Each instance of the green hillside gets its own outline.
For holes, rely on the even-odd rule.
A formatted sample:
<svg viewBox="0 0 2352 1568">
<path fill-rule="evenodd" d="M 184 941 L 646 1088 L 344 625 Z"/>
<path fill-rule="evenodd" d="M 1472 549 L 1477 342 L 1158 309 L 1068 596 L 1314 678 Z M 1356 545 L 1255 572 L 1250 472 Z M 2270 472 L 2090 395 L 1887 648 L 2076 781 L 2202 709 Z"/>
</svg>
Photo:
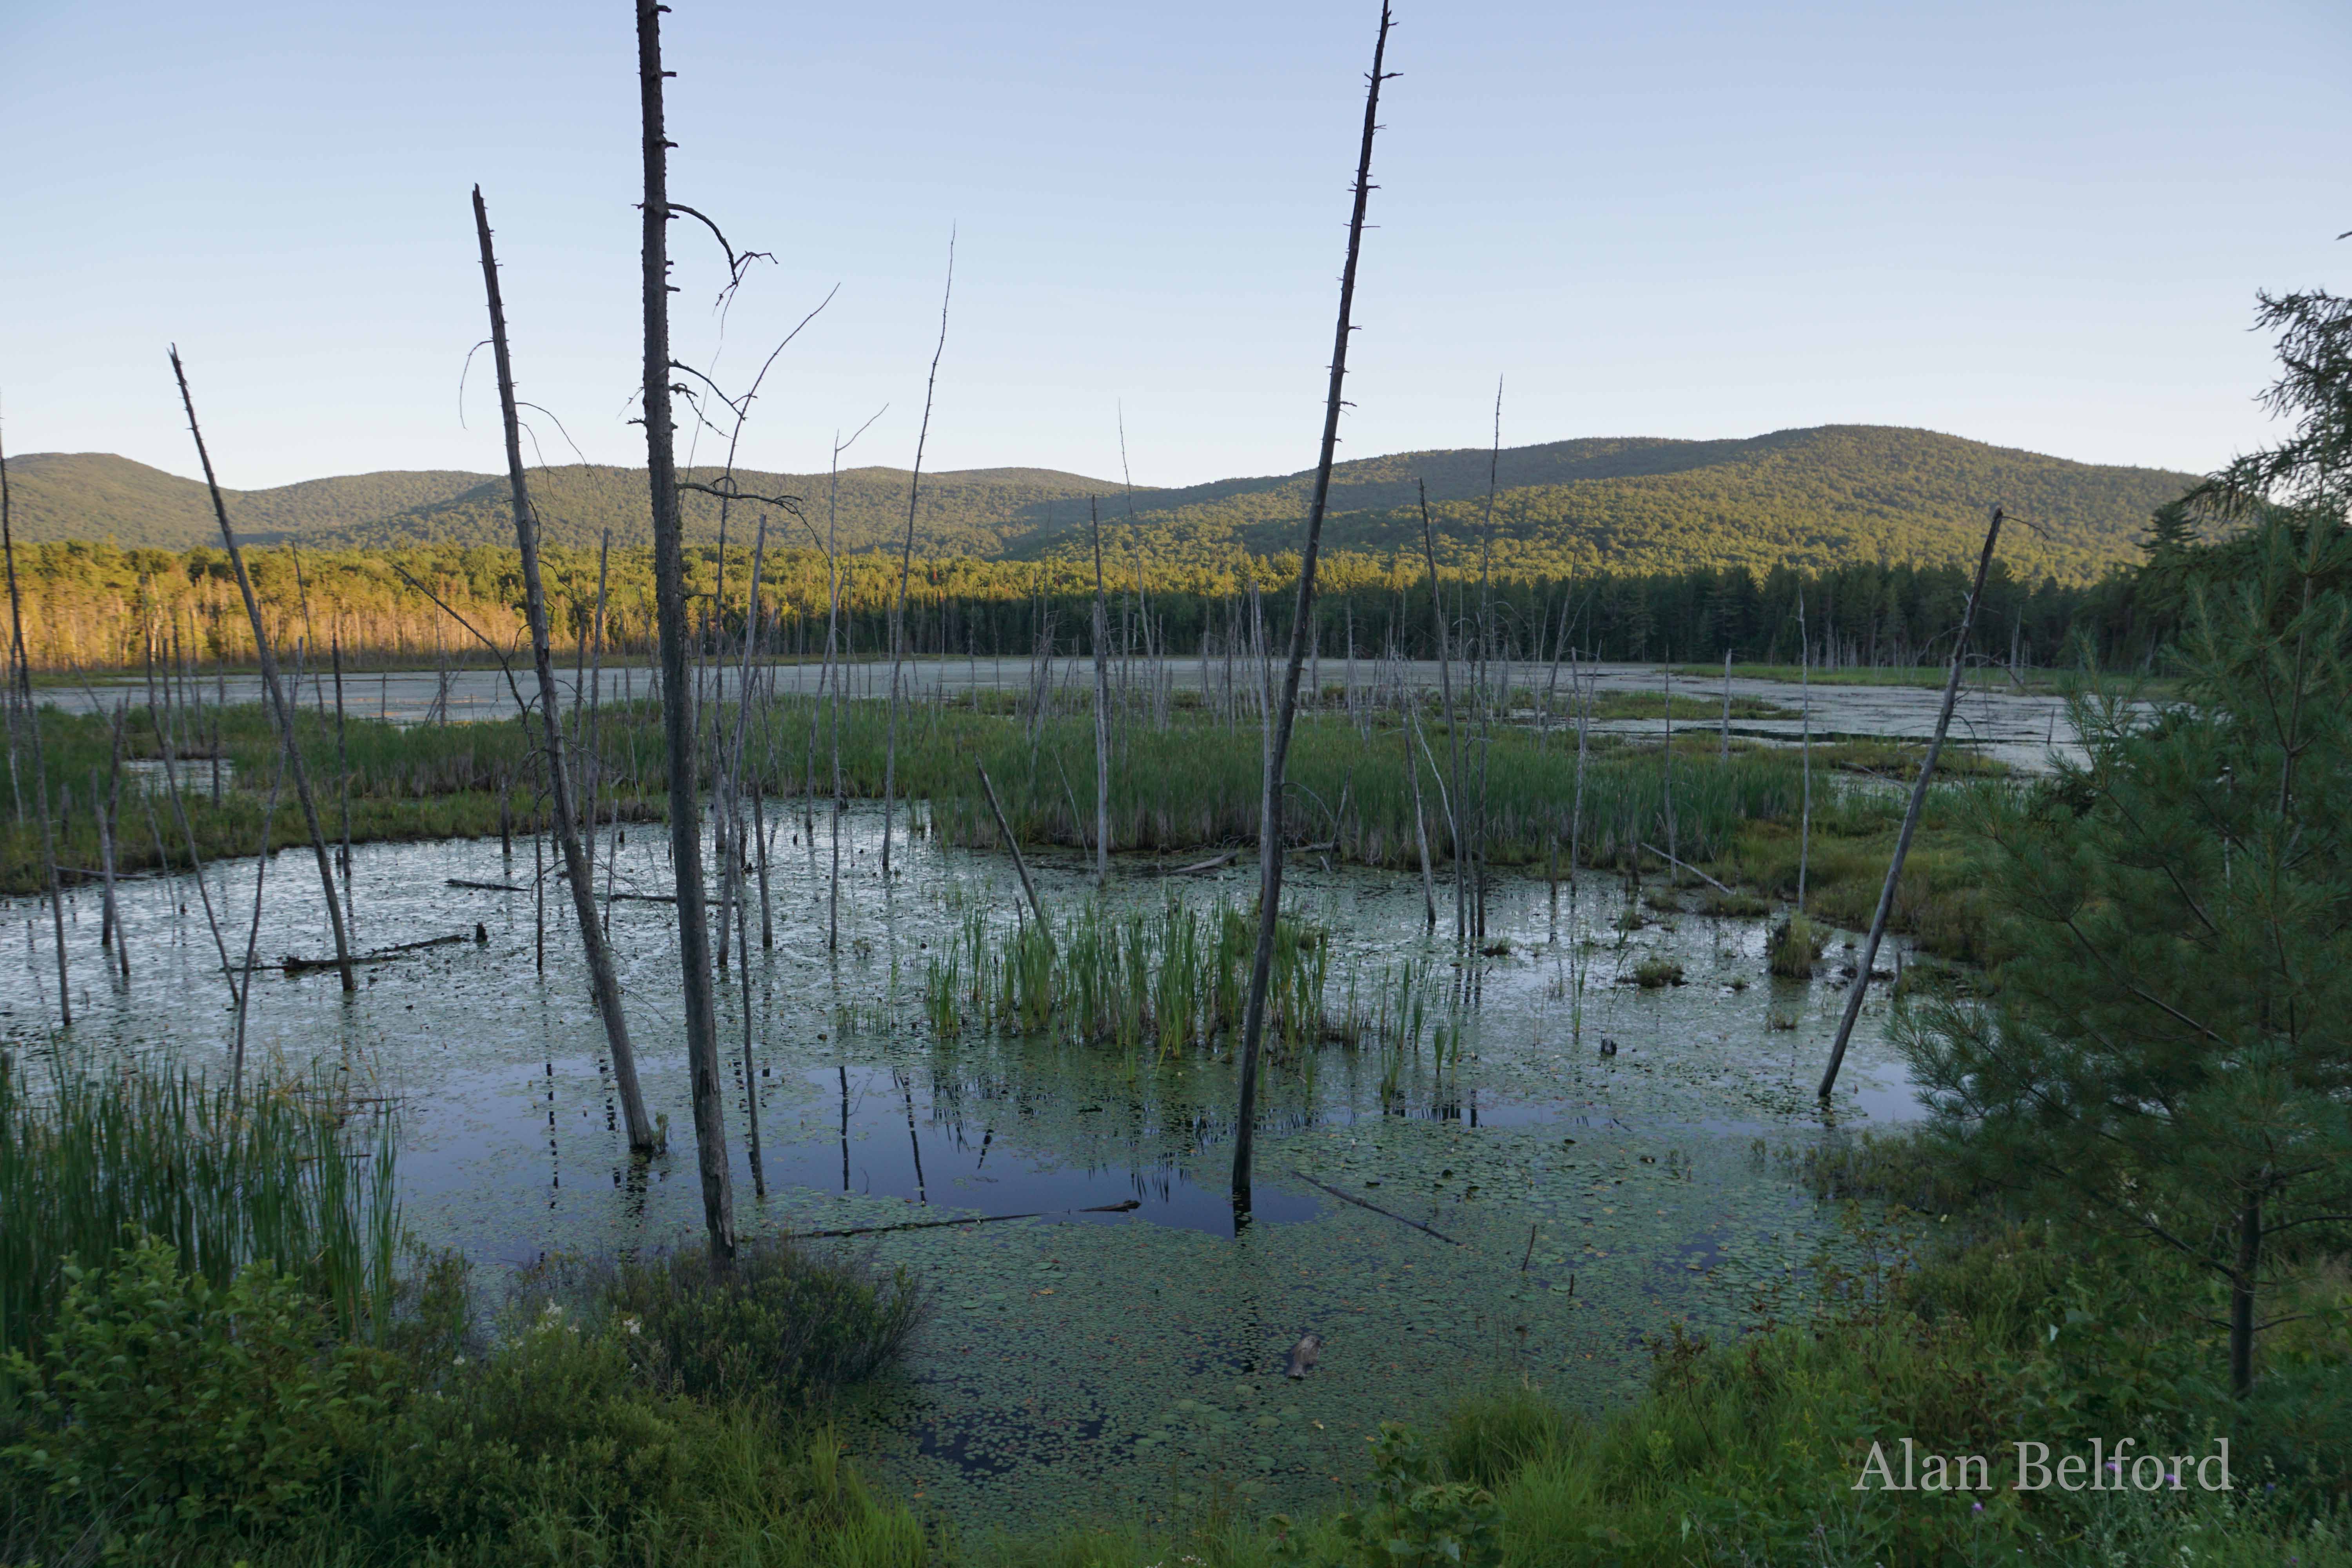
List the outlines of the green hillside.
<svg viewBox="0 0 2352 1568">
<path fill-rule="evenodd" d="M 8 458 L 13 529 L 18 541 L 114 540 L 118 544 L 180 550 L 217 542 L 217 531 L 205 485 L 108 453 L 40 453 Z M 233 524 L 257 542 L 308 541 L 328 531 L 360 526 L 400 510 L 438 503 L 488 483 L 488 476 L 449 471 L 390 471 L 311 480 L 268 489 L 226 492 Z"/>
<path fill-rule="evenodd" d="M 2080 583 L 2132 556 L 2151 510 L 2195 483 L 2194 476 L 2152 469 L 2087 465 L 1924 431 L 1878 426 L 1822 426 L 1739 440 L 1586 439 L 1507 449 L 1500 454 L 1491 529 L 1495 565 L 1524 574 L 1678 571 L 1740 566 L 1759 574 L 1781 563 L 1817 569 L 1859 561 L 1934 564 L 1973 558 L 1988 508 L 1998 502 L 2035 526 L 2009 532 L 2003 554 L 2021 574 Z M 1486 539 L 1488 454 L 1459 449 L 1390 456 L 1341 465 L 1335 472 L 1327 538 L 1335 548 L 1418 555 L 1422 546 L 1415 480 L 1426 481 L 1442 559 L 1475 557 Z M 1295 547 L 1312 474 L 1223 483 L 1137 497 L 1137 511 L 1161 550 L 1181 554 L 1244 548 L 1264 553 Z M 1015 554 L 1073 549 L 1069 541 L 1036 535 L 1015 544 Z"/>
<path fill-rule="evenodd" d="M 1914 429 L 1844 425 L 1780 432 L 1744 440 L 1579 439 L 1504 450 L 1490 538 L 1496 566 L 1521 573 L 1832 566 L 1854 561 L 1937 563 L 1969 558 L 1987 508 L 1998 501 L 2036 526 L 2013 531 L 2004 553 L 2021 574 L 2081 583 L 2129 556 L 2151 510 L 2194 482 L 2187 473 L 2088 465 Z M 916 540 L 923 554 L 1028 559 L 1083 550 L 1087 497 L 1099 496 L 1106 522 L 1143 524 L 1151 553 L 1170 564 L 1296 549 L 1309 481 L 1307 472 L 1125 493 L 1113 482 L 1049 470 L 995 468 L 927 475 Z M 385 472 L 230 494 L 231 517 L 255 540 L 337 548 L 510 543 L 503 479 L 454 472 Z M 213 541 L 213 524 L 202 485 L 107 454 L 40 454 L 12 461 L 18 538 L 82 539 L 179 549 Z M 1474 559 L 1484 543 L 1488 454 L 1460 449 L 1399 454 L 1341 464 L 1335 472 L 1327 541 L 1335 549 L 1420 553 L 1416 483 L 1425 483 L 1445 559 Z M 539 470 L 533 482 L 551 542 L 588 547 L 608 528 L 618 544 L 649 543 L 642 469 L 578 464 Z M 891 543 L 904 528 L 907 471 L 865 467 L 840 475 L 837 521 L 845 550 Z M 800 496 L 821 526 L 826 477 L 745 472 L 738 479 L 746 491 Z M 716 502 L 690 493 L 685 505 L 690 536 L 715 533 Z"/>
</svg>

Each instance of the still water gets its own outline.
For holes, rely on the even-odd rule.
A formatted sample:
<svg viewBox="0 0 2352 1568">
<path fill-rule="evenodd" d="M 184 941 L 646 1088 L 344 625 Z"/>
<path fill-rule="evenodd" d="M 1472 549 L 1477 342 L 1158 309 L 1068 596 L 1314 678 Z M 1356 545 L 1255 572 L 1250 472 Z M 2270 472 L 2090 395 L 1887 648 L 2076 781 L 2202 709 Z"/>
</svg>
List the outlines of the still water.
<svg viewBox="0 0 2352 1568">
<path fill-rule="evenodd" d="M 1237 1234 L 1225 1196 L 1234 1068 L 1222 1050 L 1156 1062 L 1041 1039 L 933 1037 L 919 1003 L 926 967 L 971 913 L 1011 930 L 1022 898 L 1007 862 L 902 835 L 890 879 L 880 876 L 878 808 L 845 818 L 841 947 L 824 946 L 827 856 L 795 816 L 777 825 L 772 890 L 773 939 L 719 989 L 738 1218 L 747 1232 L 865 1231 L 834 1245 L 921 1279 L 930 1310 L 907 1364 L 843 1414 L 851 1447 L 886 1484 L 967 1527 L 1191 1506 L 1223 1490 L 1265 1507 L 1311 1505 L 1361 1470 L 1362 1438 L 1381 1418 L 1417 1418 L 1490 1378 L 1528 1376 L 1595 1410 L 1640 1386 L 1649 1338 L 1676 1320 L 1720 1335 L 1801 1297 L 1807 1268 L 1838 1228 L 1790 1176 L 1789 1152 L 1916 1113 L 1874 997 L 1829 1117 L 1811 1092 L 1844 996 L 1836 979 L 1775 983 L 1764 970 L 1765 921 L 1671 913 L 1623 932 L 1622 882 L 1506 882 L 1489 917 L 1494 953 L 1461 957 L 1423 931 L 1418 879 L 1301 862 L 1288 882 L 1292 909 L 1331 931 L 1334 989 L 1410 956 L 1429 963 L 1436 1016 L 1462 1030 L 1459 1055 L 1383 1063 L 1375 1050 L 1327 1046 L 1269 1069 L 1255 1220 Z M 671 1151 L 645 1165 L 628 1159 L 562 886 L 550 881 L 543 944 L 530 845 L 508 862 L 493 839 L 361 848 L 352 893 L 361 949 L 454 935 L 467 940 L 363 967 L 362 991 L 346 1002 L 330 969 L 256 980 L 247 1070 L 284 1079 L 323 1074 L 397 1111 L 406 1222 L 425 1243 L 467 1251 L 493 1295 L 501 1271 L 557 1252 L 693 1245 L 701 1228 L 669 907 L 614 901 L 611 928 L 649 1104 L 674 1129 Z M 68 931 L 77 1023 L 59 1037 L 47 913 L 28 900 L 4 904 L 14 958 L 0 965 L 0 1030 L 20 1061 L 96 1065 L 170 1058 L 223 1071 L 234 1019 L 201 900 L 185 877 L 126 884 L 127 984 L 100 963 L 96 889 L 73 896 Z M 321 955 L 322 894 L 307 852 L 269 862 L 258 953 Z M 1186 879 L 1113 878 L 1112 903 L 1246 901 L 1248 869 Z M 208 887 L 226 942 L 241 957 L 259 868 L 250 858 L 213 868 Z M 632 830 L 614 860 L 616 889 L 659 894 L 669 883 L 664 834 Z M 1040 897 L 1067 910 L 1093 895 L 1075 857 L 1036 862 Z M 1280 1376 L 1286 1349 L 1307 1329 L 1328 1341 L 1318 1367 L 1299 1383 Z M 1681 962 L 1686 983 L 1645 992 L 1629 978 L 1649 956 Z M 743 1131 L 758 1115 L 768 1195 L 755 1196 Z M 451 887 L 451 880 L 514 883 L 520 893 Z M 908 1221 L 1015 1219 L 887 1231 Z"/>
</svg>

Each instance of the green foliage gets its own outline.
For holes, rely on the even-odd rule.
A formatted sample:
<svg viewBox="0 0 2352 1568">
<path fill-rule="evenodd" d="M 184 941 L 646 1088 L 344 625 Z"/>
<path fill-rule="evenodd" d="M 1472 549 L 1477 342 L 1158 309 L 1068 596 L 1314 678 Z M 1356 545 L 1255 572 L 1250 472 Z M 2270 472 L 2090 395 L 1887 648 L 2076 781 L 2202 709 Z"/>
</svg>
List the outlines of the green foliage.
<svg viewBox="0 0 2352 1568">
<path fill-rule="evenodd" d="M 1768 963 L 1770 973 L 1783 978 L 1802 980 L 1811 978 L 1814 963 L 1820 959 L 1826 945 L 1826 934 L 1800 910 L 1774 928 L 1768 942 Z"/>
<path fill-rule="evenodd" d="M 915 1568 L 924 1558 L 923 1531 L 904 1510 L 877 1501 L 842 1462 L 839 1447 L 800 1401 L 876 1369 L 904 1336 L 905 1295 L 895 1321 L 863 1276 L 809 1262 L 785 1268 L 753 1248 L 754 1280 L 693 1295 L 691 1270 L 606 1279 L 582 1312 L 543 1299 L 514 1317 L 484 1354 L 463 1330 L 462 1271 L 444 1266 L 415 1297 L 415 1326 L 383 1351 L 336 1340 L 329 1314 L 293 1278 L 254 1265 L 223 1289 L 181 1268 L 171 1247 L 142 1237 L 103 1270 L 71 1269 L 71 1287 L 40 1356 L 12 1352 L 4 1366 L 12 1401 L 0 1410 L 0 1560 L 177 1563 L 548 1564 L 778 1563 Z M 709 1399 L 677 1392 L 692 1381 L 709 1386 Z"/>
<path fill-rule="evenodd" d="M 968 916 L 956 942 L 930 959 L 925 979 L 926 1011 L 942 1037 L 972 1025 L 1020 1035 L 1050 1035 L 1075 1043 L 1105 1045 L 1122 1052 L 1168 1055 L 1210 1044 L 1241 1026 L 1255 952 L 1258 924 L 1253 913 L 1225 902 L 1202 911 L 1171 896 L 1156 909 L 1120 914 L 1091 902 L 1066 920 L 1024 920 L 1008 932 L 976 912 Z M 1398 996 L 1377 987 L 1370 1007 L 1333 1013 L 1326 1004 L 1329 949 L 1320 931 L 1286 917 L 1277 921 L 1267 995 L 1268 1041 L 1276 1050 L 1293 1049 L 1330 1037 L 1401 1035 L 1408 1019 L 1418 1021 L 1410 972 Z"/>
<path fill-rule="evenodd" d="M 1675 570 L 1694 563 L 1765 571 L 1785 560 L 1807 565 L 1875 556 L 1906 562 L 1960 560 L 1979 497 L 2000 493 L 2044 524 L 2050 536 L 2024 547 L 2032 565 L 2080 582 L 2119 559 L 2147 511 L 2187 488 L 2188 476 L 2076 463 L 1918 430 L 1849 426 L 1785 431 L 1745 440 L 1584 439 L 1504 450 L 1492 525 L 1494 559 L 1509 571 Z M 227 495 L 233 517 L 257 542 L 289 539 L 320 549 L 424 544 L 509 546 L 514 536 L 502 479 L 488 475 L 423 472 L 349 476 Z M 215 542 L 202 486 L 110 455 L 34 454 L 11 461 L 21 539 L 103 541 L 179 549 Z M 1419 554 L 1415 482 L 1426 483 L 1447 561 L 1475 560 L 1486 541 L 1486 451 L 1458 448 L 1352 460 L 1334 469 L 1327 541 L 1335 550 Z M 1084 549 L 1082 496 L 1111 489 L 1108 482 L 1043 469 L 950 470 L 929 479 L 917 539 L 922 552 L 1024 556 Z M 1223 566 L 1243 549 L 1265 554 L 1295 548 L 1308 473 L 1133 492 L 1131 516 L 1153 562 Z M 648 543 L 643 471 L 592 464 L 541 468 L 532 486 L 551 543 L 589 549 L 607 528 L 625 547 Z M 839 476 L 837 519 L 846 550 L 882 546 L 905 521 L 906 474 L 874 467 Z M 814 495 L 824 477 L 745 472 L 735 477 L 747 490 Z M 683 501 L 690 539 L 715 536 L 716 502 L 690 494 Z"/>
<path fill-rule="evenodd" d="M 1299 1545 L 1296 1551 L 1277 1551 L 1277 1556 L 1337 1568 L 1496 1568 L 1504 1561 L 1501 1542 L 1503 1510 L 1488 1489 L 1471 1482 L 1442 1479 L 1440 1468 L 1426 1441 L 1399 1423 L 1383 1423 L 1371 1441 L 1374 1469 L 1369 1506 L 1339 1513 L 1331 1527 L 1345 1547 L 1337 1557 Z M 1278 1542 L 1287 1543 L 1287 1521 L 1277 1519 Z"/>
<path fill-rule="evenodd" d="M 175 1252 L 182 1265 L 216 1291 L 228 1289 L 249 1265 L 266 1263 L 294 1275 L 347 1339 L 378 1337 L 389 1328 L 400 1233 L 394 1174 L 394 1131 L 387 1116 L 348 1121 L 322 1088 L 250 1090 L 241 1099 L 174 1068 L 83 1076 L 61 1066 L 45 1092 L 32 1094 L 10 1058 L 0 1056 L 0 1346 L 29 1350 L 68 1296 L 68 1260 L 110 1257 L 129 1228 Z"/>
<path fill-rule="evenodd" d="M 1985 1175 L 2040 1190 L 2063 1211 L 2194 1258 L 2230 1287 L 2231 1374 L 2242 1389 L 2252 1382 L 2258 1300 L 2277 1263 L 2272 1237 L 2292 1255 L 2344 1237 L 2352 1193 L 2352 936 L 2344 919 L 2352 873 L 2352 595 L 2320 584 L 2352 567 L 2352 540 L 2340 526 L 2293 531 L 2273 523 L 2248 576 L 2199 603 L 2185 661 L 2184 700 L 2147 720 L 2118 704 L 2077 706 L 2090 757 L 2029 796 L 1981 795 L 1976 825 L 1989 848 L 1992 906 L 2005 958 L 1988 997 L 1956 995 L 1912 1007 L 1907 1047 L 1956 1142 Z"/>
<path fill-rule="evenodd" d="M 819 1261 L 781 1240 L 748 1242 L 730 1265 L 716 1265 L 706 1251 L 689 1250 L 622 1262 L 604 1294 L 604 1306 L 636 1373 L 656 1387 L 710 1402 L 763 1403 L 777 1410 L 797 1409 L 830 1398 L 893 1362 L 916 1327 L 922 1300 L 914 1278 L 903 1268 L 879 1279 L 842 1260 Z"/>
<path fill-rule="evenodd" d="M 177 1249 L 133 1228 L 130 1244 L 115 1251 L 111 1267 L 85 1269 L 69 1258 L 61 1267 L 67 1288 L 38 1356 L 11 1350 L 1 1363 L 28 1414 L 23 1435 L 0 1451 L 0 1458 L 69 1509 L 112 1512 L 137 1533 L 166 1525 L 274 1526 L 309 1509 L 333 1471 L 345 1434 L 382 1405 L 369 1390 L 381 1366 L 349 1345 L 321 1352 L 328 1318 L 295 1278 L 259 1262 L 242 1267 L 225 1288 L 181 1268 Z"/>
<path fill-rule="evenodd" d="M 1685 967 L 1678 963 L 1664 957 L 1643 959 L 1634 969 L 1633 979 L 1642 989 L 1656 989 L 1685 984 Z"/>
</svg>

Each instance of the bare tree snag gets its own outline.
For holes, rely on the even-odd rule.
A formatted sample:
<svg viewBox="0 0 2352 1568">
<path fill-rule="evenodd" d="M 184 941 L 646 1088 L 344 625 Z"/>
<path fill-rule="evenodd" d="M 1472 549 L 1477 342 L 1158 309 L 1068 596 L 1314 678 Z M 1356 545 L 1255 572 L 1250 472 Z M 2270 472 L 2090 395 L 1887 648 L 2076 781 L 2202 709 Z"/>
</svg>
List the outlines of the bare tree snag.
<svg viewBox="0 0 2352 1568">
<path fill-rule="evenodd" d="M 618 982 L 595 905 L 593 879 L 575 818 L 560 728 L 560 700 L 552 668 L 550 628 L 539 557 L 537 519 L 528 492 L 509 342 L 491 234 L 481 193 L 477 185 L 472 195 L 499 394 L 513 516 L 524 582 L 555 830 L 572 893 L 594 999 L 604 1028 L 631 1149 L 645 1154 L 654 1151 L 657 1135 L 645 1105 Z"/>
<path fill-rule="evenodd" d="M 1251 1208 L 1255 1107 L 1268 985 L 1278 917 L 1283 864 L 1283 778 L 1312 618 L 1320 535 L 1329 492 L 1340 416 L 1352 303 L 1370 188 L 1369 176 L 1391 13 L 1383 3 L 1367 94 L 1319 457 L 1308 513 L 1283 695 L 1267 749 L 1261 805 L 1259 931 L 1244 1015 L 1231 1196 L 1239 1221 Z"/>
<path fill-rule="evenodd" d="M 335 945 L 336 962 L 342 989 L 347 995 L 356 992 L 355 977 L 331 858 L 294 730 L 295 715 L 280 680 L 275 653 L 198 425 L 183 363 L 173 345 L 169 354 L 213 503 L 215 513 L 254 632 L 259 666 L 268 705 L 278 724 L 297 795 L 315 854 Z"/>
<path fill-rule="evenodd" d="M 1459 729 L 1455 718 L 1451 675 L 1449 630 L 1433 549 L 1433 530 L 1427 505 L 1424 482 L 1417 481 L 1438 662 L 1443 710 L 1451 743 L 1453 786 L 1448 801 L 1465 801 L 1464 813 L 1466 816 L 1465 784 Z M 1455 875 L 1455 939 L 1458 944 L 1467 937 L 1469 927 L 1466 905 L 1467 881 L 1463 851 L 1467 824 L 1454 817 L 1452 805 L 1448 808 Z M 1445 793 L 1443 779 L 1439 780 L 1441 794 Z"/>
<path fill-rule="evenodd" d="M 1107 885 L 1109 803 L 1109 699 L 1107 604 L 1103 574 L 1099 521 L 1095 499 L 1089 496 L 1089 514 L 1095 569 L 1095 597 L 1092 626 L 1095 679 L 1095 730 L 1097 776 L 1097 824 L 1096 868 L 1097 888 Z"/>
<path fill-rule="evenodd" d="M 728 1161 L 712 980 L 713 956 L 705 907 L 693 689 L 688 668 L 689 609 L 686 595 L 670 383 L 667 226 L 672 215 L 667 189 L 667 150 L 658 0 L 637 0 L 644 178 L 642 278 L 644 325 L 643 414 L 646 434 L 669 813 L 694 1123 L 706 1223 L 714 1259 L 730 1261 L 736 1249 L 730 1169 Z"/>
<path fill-rule="evenodd" d="M 1966 664 L 1967 648 L 2004 516 L 2003 508 L 1993 507 L 1979 560 L 1956 639 L 1937 721 L 1915 784 L 1828 1063 L 1816 1092 L 1825 1101 L 1831 1097 L 1868 987 L 1875 957 L 1889 920 L 1901 874 L 1954 710 Z"/>
<path fill-rule="evenodd" d="M 890 628 L 892 658 L 883 800 L 884 813 L 881 867 L 886 882 L 891 872 L 896 750 L 901 694 L 900 682 L 904 646 L 904 628 L 921 471 L 939 363 L 943 352 L 952 286 L 955 238 L 951 229 L 946 284 L 943 291 L 940 334 L 927 380 L 926 398 L 910 481 L 908 515 L 902 550 L 901 571 Z"/>
</svg>

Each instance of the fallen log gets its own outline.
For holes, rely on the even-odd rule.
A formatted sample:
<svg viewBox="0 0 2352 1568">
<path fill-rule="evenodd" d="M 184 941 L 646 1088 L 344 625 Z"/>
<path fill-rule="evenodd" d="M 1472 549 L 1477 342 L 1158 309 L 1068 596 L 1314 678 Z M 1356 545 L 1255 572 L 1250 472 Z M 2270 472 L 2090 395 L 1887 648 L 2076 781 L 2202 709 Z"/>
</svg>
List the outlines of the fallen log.
<svg viewBox="0 0 2352 1568">
<path fill-rule="evenodd" d="M 1708 884 L 1727 895 L 1733 895 L 1734 890 L 1701 870 L 1646 843 L 1641 843 L 1640 848 L 1672 865 L 1690 872 Z"/>
<path fill-rule="evenodd" d="M 1192 864 L 1177 868 L 1153 867 L 1150 874 L 1163 877 L 1198 874 L 1221 868 L 1234 861 L 1241 851 L 1234 849 L 1215 857 Z"/>
<path fill-rule="evenodd" d="M 509 892 L 523 892 L 530 889 L 520 885 L 501 882 L 490 882 L 452 878 L 446 879 L 446 885 L 452 888 L 479 890 Z"/>
<path fill-rule="evenodd" d="M 1294 1168 L 1291 1173 L 1296 1177 L 1341 1200 L 1392 1219 L 1454 1246 L 1466 1245 L 1423 1223 L 1386 1209 L 1337 1187 L 1307 1176 Z"/>
<path fill-rule="evenodd" d="M 468 942 L 478 939 L 461 934 L 454 934 L 381 948 L 352 958 L 352 963 L 389 963 L 401 955 L 423 950 Z M 335 969 L 338 963 L 331 958 L 309 958 L 295 954 L 285 954 L 278 964 L 258 964 L 254 968 L 280 970 L 290 975 L 320 969 Z"/>
<path fill-rule="evenodd" d="M 958 1219 L 905 1222 L 884 1225 L 788 1234 L 784 1240 L 835 1238 L 920 1228 L 936 1228 L 1000 1222 L 1065 1214 L 1126 1213 L 1140 1206 L 1139 1200 L 1130 1199 L 1116 1204 L 1087 1207 L 999 1215 L 976 1216 Z"/>
</svg>

